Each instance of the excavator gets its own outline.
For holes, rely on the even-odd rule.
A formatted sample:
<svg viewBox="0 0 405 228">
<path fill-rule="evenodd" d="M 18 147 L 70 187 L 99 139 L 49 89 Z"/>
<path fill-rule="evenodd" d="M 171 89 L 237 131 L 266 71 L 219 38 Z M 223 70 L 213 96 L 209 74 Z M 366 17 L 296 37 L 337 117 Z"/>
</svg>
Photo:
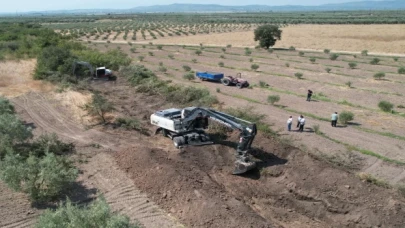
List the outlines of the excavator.
<svg viewBox="0 0 405 228">
<path fill-rule="evenodd" d="M 189 107 L 183 109 L 173 108 L 157 111 L 150 116 L 151 124 L 158 127 L 155 133 L 157 134 L 161 131 L 163 136 L 168 137 L 172 140 L 175 147 L 180 148 L 187 146 L 196 146 L 213 144 L 208 135 L 204 130 L 208 128 L 208 119 L 210 119 L 229 128 L 240 131 L 240 138 L 236 150 L 236 159 L 233 174 L 236 175 L 243 174 L 256 167 L 256 163 L 249 158 L 248 151 L 250 149 L 257 132 L 256 124 L 212 109 L 199 107 Z"/>
<path fill-rule="evenodd" d="M 114 77 L 111 70 L 106 68 L 107 67 L 97 67 L 95 73 L 93 67 L 90 63 L 82 61 L 74 61 L 72 65 L 72 67 L 73 75 L 77 77 L 75 78 L 78 78 L 78 74 L 77 76 L 76 71 L 77 66 L 84 66 L 88 68 L 90 72 L 90 74 L 93 78 L 94 79 L 98 79 L 113 80 L 114 78 Z"/>
</svg>

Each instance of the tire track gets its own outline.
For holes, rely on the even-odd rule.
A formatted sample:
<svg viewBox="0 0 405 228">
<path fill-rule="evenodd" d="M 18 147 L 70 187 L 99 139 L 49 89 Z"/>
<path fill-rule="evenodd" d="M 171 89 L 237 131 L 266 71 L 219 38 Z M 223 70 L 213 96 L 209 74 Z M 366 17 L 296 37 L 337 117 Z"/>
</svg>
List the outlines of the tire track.
<svg viewBox="0 0 405 228">
<path fill-rule="evenodd" d="M 83 168 L 84 175 L 88 175 L 89 181 L 94 183 L 97 188 L 104 196 L 106 200 L 114 211 L 117 211 L 130 217 L 131 221 L 138 221 L 146 227 L 162 227 L 160 228 L 183 227 L 170 217 L 146 196 L 147 195 L 139 191 L 131 180 L 127 177 L 125 173 L 119 169 L 110 155 L 105 153 L 100 153 L 92 158 Z"/>
<path fill-rule="evenodd" d="M 89 162 L 80 167 L 83 173 L 79 178 L 82 180 L 85 187 L 90 189 L 95 188 L 101 193 L 114 211 L 127 216 L 134 222 L 137 221 L 146 227 L 157 227 L 162 228 L 183 227 L 176 220 L 168 215 L 149 199 L 147 195 L 139 191 L 131 179 L 127 177 L 125 173 L 119 169 L 112 156 L 104 152 L 89 158 Z M 54 105 L 52 100 L 38 93 L 32 93 L 32 92 L 13 99 L 13 103 L 28 116 L 25 117 L 38 128 L 45 132 L 54 133 L 61 137 L 73 140 L 78 143 L 86 144 L 97 143 L 110 150 L 116 150 L 121 146 L 129 146 L 134 141 L 130 140 L 116 140 L 116 135 L 100 132 L 94 129 L 86 130 L 79 127 L 77 123 L 73 122 L 67 117 L 68 113 L 58 110 L 57 104 Z M 32 227 L 36 221 L 39 212 L 28 216 L 18 215 L 19 219 L 10 220 L 2 224 L 0 221 L 0 227 L 14 228 L 17 227 Z M 9 198 L 15 199 L 16 197 L 3 194 Z M 9 202 L 0 198 L 0 201 Z M 31 208 L 25 204 L 25 208 Z M 12 205 L 16 202 L 13 202 L 9 205 Z"/>
</svg>

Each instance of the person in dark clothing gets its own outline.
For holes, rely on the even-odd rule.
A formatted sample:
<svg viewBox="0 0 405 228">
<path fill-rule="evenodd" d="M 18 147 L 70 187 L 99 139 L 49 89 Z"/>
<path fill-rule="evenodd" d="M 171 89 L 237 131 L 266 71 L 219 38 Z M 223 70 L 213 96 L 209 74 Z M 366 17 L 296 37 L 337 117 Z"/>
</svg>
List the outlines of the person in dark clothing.
<svg viewBox="0 0 405 228">
<path fill-rule="evenodd" d="M 308 90 L 307 99 L 308 100 L 305 100 L 310 102 L 312 94 L 313 94 L 312 90 Z"/>
</svg>

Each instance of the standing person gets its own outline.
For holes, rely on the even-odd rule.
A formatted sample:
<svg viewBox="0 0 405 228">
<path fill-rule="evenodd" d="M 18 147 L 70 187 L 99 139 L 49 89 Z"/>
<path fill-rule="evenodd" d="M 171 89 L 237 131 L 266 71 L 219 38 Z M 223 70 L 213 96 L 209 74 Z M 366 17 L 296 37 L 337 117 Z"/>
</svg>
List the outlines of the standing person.
<svg viewBox="0 0 405 228">
<path fill-rule="evenodd" d="M 288 131 L 291 131 L 291 127 L 293 120 L 292 116 L 291 115 L 287 121 L 287 127 Z"/>
<path fill-rule="evenodd" d="M 307 99 L 308 100 L 305 100 L 310 102 L 312 94 L 313 93 L 312 90 L 308 90 Z"/>
<path fill-rule="evenodd" d="M 299 128 L 300 124 L 301 116 L 303 115 L 299 115 L 297 119 L 297 124 L 296 128 Z"/>
<path fill-rule="evenodd" d="M 337 122 L 338 118 L 338 113 L 336 112 L 332 114 L 331 117 L 331 125 L 332 127 L 336 127 Z"/>
<path fill-rule="evenodd" d="M 301 132 L 303 132 L 304 127 L 305 123 L 305 119 L 304 116 L 301 115 L 300 123 L 299 130 Z"/>
</svg>

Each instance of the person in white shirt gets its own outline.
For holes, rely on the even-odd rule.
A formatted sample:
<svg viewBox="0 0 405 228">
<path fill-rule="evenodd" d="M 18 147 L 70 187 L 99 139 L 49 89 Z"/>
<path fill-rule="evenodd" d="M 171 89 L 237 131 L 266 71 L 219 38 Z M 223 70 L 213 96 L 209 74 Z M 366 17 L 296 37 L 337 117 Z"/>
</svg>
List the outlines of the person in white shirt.
<svg viewBox="0 0 405 228">
<path fill-rule="evenodd" d="M 292 116 L 291 115 L 287 121 L 287 127 L 288 131 L 291 131 L 291 127 L 293 120 Z"/>
<path fill-rule="evenodd" d="M 305 123 L 305 119 L 304 116 L 301 115 L 300 123 L 299 130 L 301 132 L 303 132 L 304 127 Z"/>
<path fill-rule="evenodd" d="M 295 127 L 299 128 L 300 124 L 300 122 L 302 115 L 299 115 L 297 119 L 297 126 Z"/>
</svg>

